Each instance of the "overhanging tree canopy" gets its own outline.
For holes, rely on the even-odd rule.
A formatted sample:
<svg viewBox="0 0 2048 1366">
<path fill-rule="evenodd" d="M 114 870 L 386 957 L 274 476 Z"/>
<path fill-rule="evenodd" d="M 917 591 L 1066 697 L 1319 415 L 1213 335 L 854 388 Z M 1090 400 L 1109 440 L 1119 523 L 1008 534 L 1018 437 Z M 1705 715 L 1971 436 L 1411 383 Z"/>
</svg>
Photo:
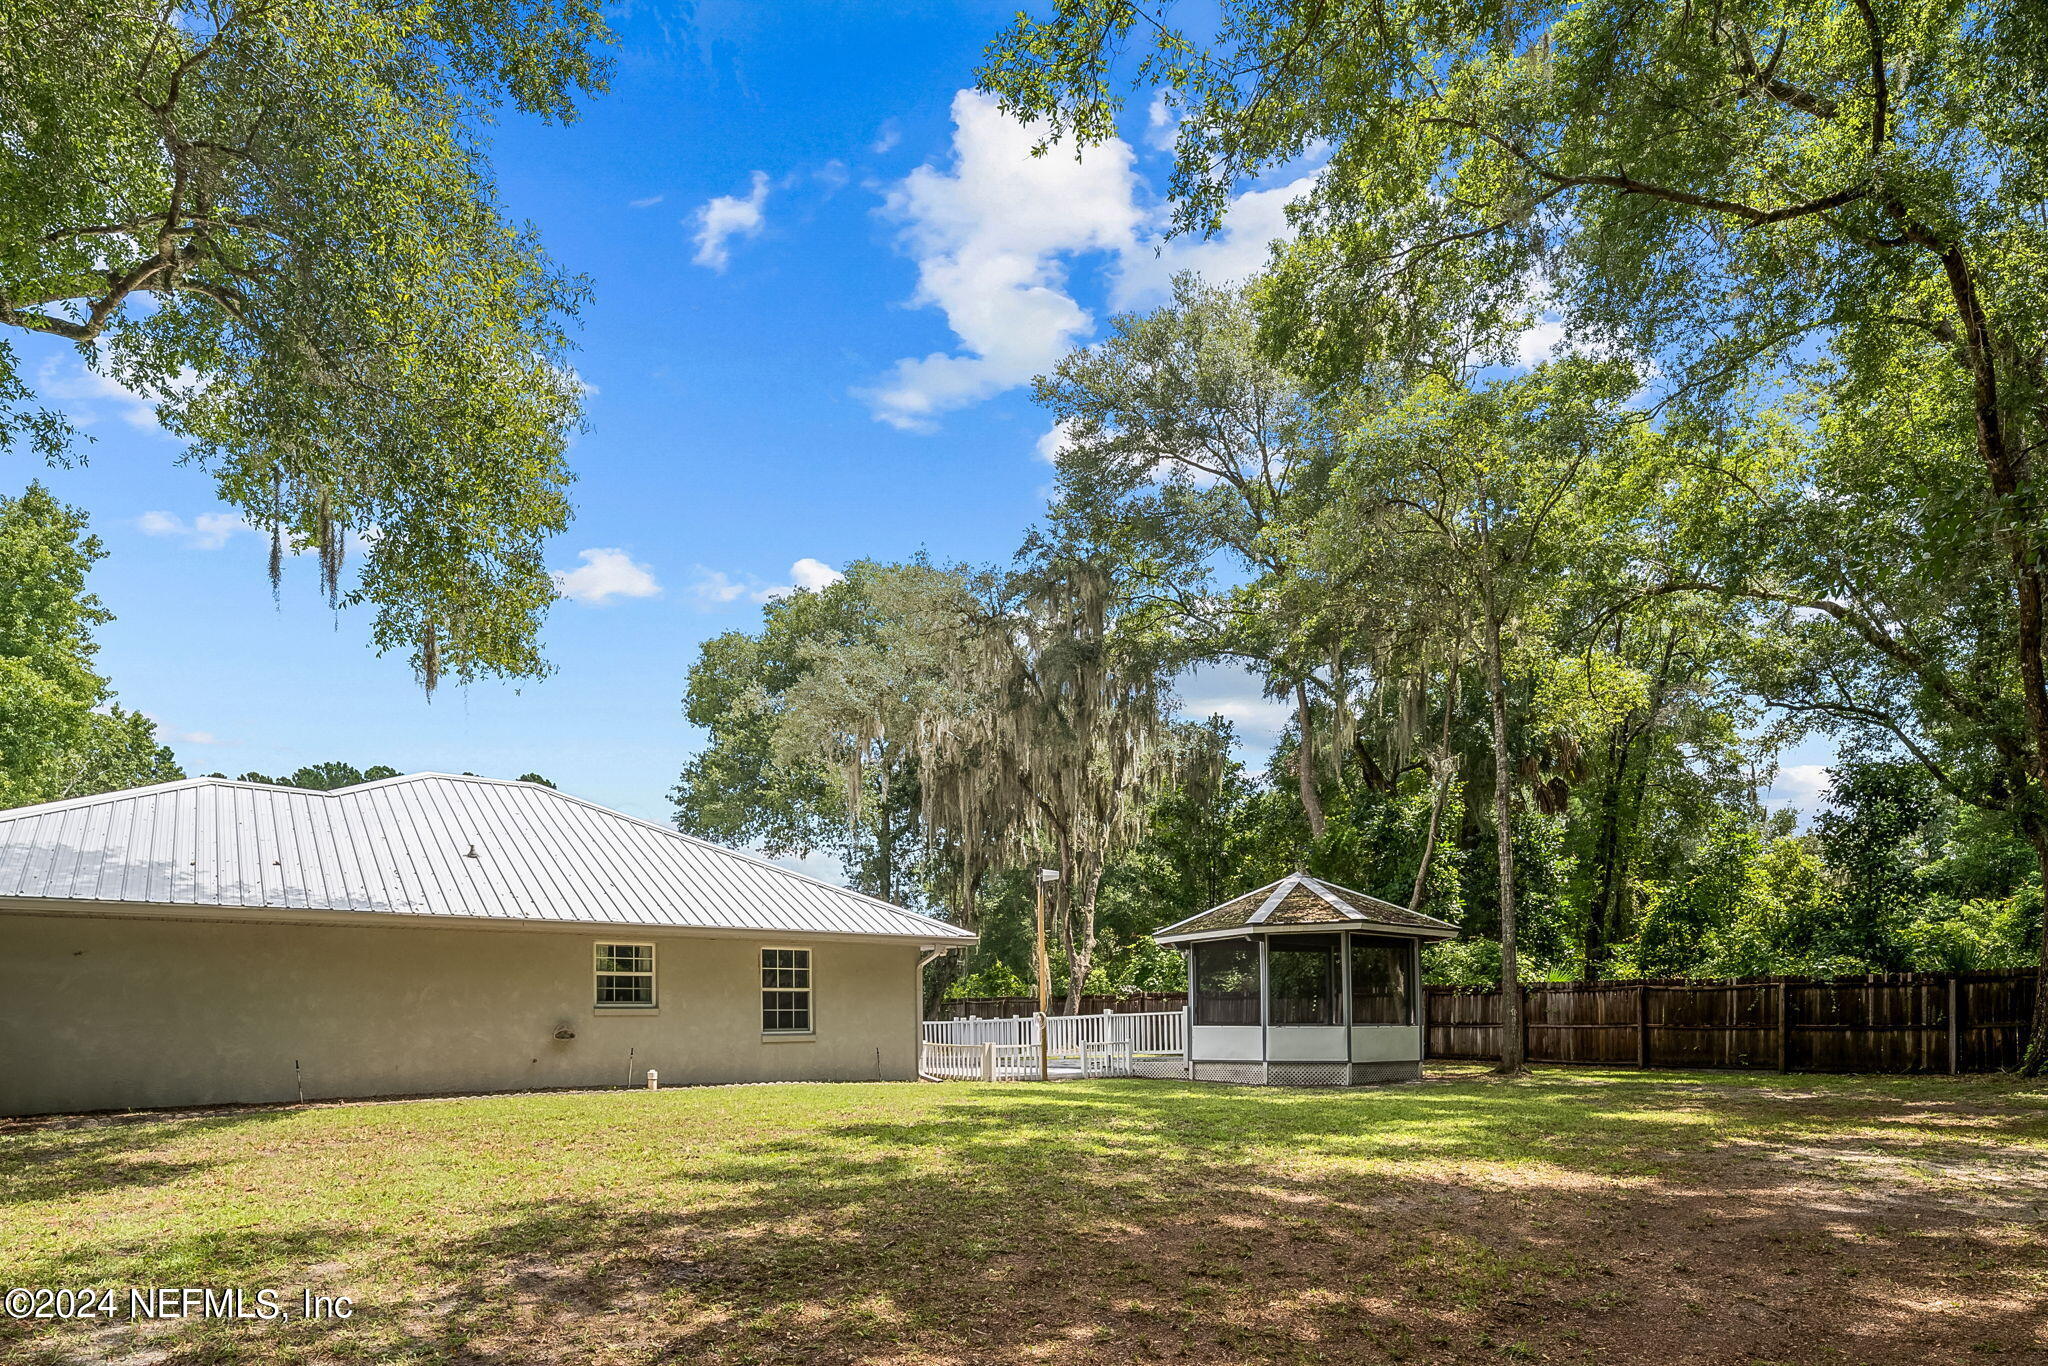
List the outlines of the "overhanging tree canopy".
<svg viewBox="0 0 2048 1366">
<path fill-rule="evenodd" d="M 596 0 L 427 0 L 387 7 L 300 0 L 209 0 L 194 4 L 16 0 L 0 35 L 0 325 L 76 343 L 86 365 L 150 396 L 166 429 L 184 439 L 225 500 L 273 535 L 272 576 L 286 550 L 318 549 L 329 598 L 373 605 L 378 650 L 406 649 L 423 680 L 542 673 L 535 633 L 554 592 L 542 559 L 543 540 L 567 522 L 565 438 L 578 419 L 581 385 L 565 364 L 566 331 L 586 288 L 548 259 L 531 229 L 506 220 L 498 208 L 480 130 L 500 103 L 556 121 L 573 116 L 575 99 L 602 86 L 605 31 Z M 67 457 L 75 436 L 61 416 L 38 406 L 15 346 L 0 339 L 0 447 L 24 444 L 53 460 Z M 358 582 L 339 582 L 349 532 L 364 552 Z"/>
<path fill-rule="evenodd" d="M 2048 534 L 2034 452 L 2048 435 L 2048 314 L 2038 282 L 2048 238 L 2039 210 L 2048 176 L 2048 9 L 2030 0 L 1665 0 L 1625 7 L 1540 0 L 1225 0 L 1213 32 L 1182 33 L 1153 8 L 1119 0 L 1053 0 L 1047 19 L 1021 17 L 993 49 L 983 78 L 1010 110 L 1086 139 L 1110 136 L 1126 85 L 1171 87 L 1182 111 L 1175 198 L 1183 227 L 1214 228 L 1241 178 L 1317 149 L 1328 157 L 1267 296 L 1269 335 L 1329 380 L 1372 358 L 1427 358 L 1479 338 L 1505 358 L 1511 329 L 1547 305 L 1577 334 L 1656 357 L 1676 410 L 1725 421 L 1745 386 L 1777 387 L 1828 361 L 1834 396 L 1850 409 L 1878 407 L 1912 418 L 1913 439 L 1950 443 L 1970 455 L 1971 482 L 1918 488 L 1932 513 L 1919 544 L 1940 569 L 1981 557 L 1995 561 L 2010 616 L 2002 641 L 2021 724 L 2015 815 L 2048 877 Z M 1911 635 L 1835 596 L 1822 564 L 1816 610 L 1838 616 L 1846 645 L 1926 686 L 1931 678 Z M 2029 1069 L 2048 1067 L 2048 988 L 2029 1049 Z"/>
</svg>

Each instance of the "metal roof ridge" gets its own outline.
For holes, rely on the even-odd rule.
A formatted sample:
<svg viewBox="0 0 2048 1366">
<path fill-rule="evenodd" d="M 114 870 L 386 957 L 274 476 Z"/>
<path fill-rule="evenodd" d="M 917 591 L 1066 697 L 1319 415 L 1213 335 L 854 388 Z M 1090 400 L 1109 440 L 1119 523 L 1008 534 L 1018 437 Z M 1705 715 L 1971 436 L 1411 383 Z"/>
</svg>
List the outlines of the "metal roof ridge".
<svg viewBox="0 0 2048 1366">
<path fill-rule="evenodd" d="M 638 817 L 559 789 L 538 784 L 472 775 L 420 772 L 334 790 L 326 795 L 337 795 L 420 779 L 444 779 L 524 788 L 577 804 L 609 817 L 637 825 L 673 839 L 747 863 L 844 897 L 855 899 L 924 927 L 935 926 L 963 937 L 972 937 L 966 929 L 904 908 L 856 890 L 833 884 L 781 865 L 765 857 L 692 836 L 673 827 Z"/>
<path fill-rule="evenodd" d="M 761 855 L 733 849 L 545 785 L 478 775 L 420 771 L 332 789 L 299 788 L 280 784 L 263 784 L 222 777 L 203 776 L 1 810 L 0 822 L 64 813 L 77 808 L 160 795 L 180 790 L 237 788 L 292 797 L 351 798 L 411 783 L 435 780 L 524 789 L 544 793 L 605 816 L 650 830 L 691 846 L 716 853 L 882 911 L 909 927 L 904 933 L 970 940 L 977 936 L 965 928 L 780 865 Z"/>
<path fill-rule="evenodd" d="M 64 812 L 95 804 L 106 803 L 140 796 L 165 793 L 179 789 L 194 788 L 238 781 L 203 777 L 173 780 L 131 788 L 0 809 L 0 822 Z M 261 787 L 256 784 L 238 784 L 242 786 Z"/>
<path fill-rule="evenodd" d="M 1304 874 L 1300 875 L 1302 883 L 1318 897 L 1349 919 L 1362 920 L 1370 919 L 1363 912 L 1334 894 L 1331 889 L 1335 884 L 1327 884 L 1322 880 Z"/>
<path fill-rule="evenodd" d="M 1281 879 L 1274 884 L 1270 893 L 1255 912 L 1245 922 L 1247 926 L 1266 923 L 1277 908 L 1293 890 L 1302 885 L 1306 879 L 1302 873 L 1296 872 Z"/>
</svg>

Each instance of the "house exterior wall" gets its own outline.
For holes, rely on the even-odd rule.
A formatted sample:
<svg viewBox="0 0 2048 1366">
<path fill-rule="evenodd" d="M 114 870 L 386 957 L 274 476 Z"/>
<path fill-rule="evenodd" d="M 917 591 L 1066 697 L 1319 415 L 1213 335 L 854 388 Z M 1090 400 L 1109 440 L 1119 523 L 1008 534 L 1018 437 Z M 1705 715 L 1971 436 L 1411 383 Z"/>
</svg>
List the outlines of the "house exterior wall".
<svg viewBox="0 0 2048 1366">
<path fill-rule="evenodd" d="M 0 1115 L 296 1099 L 302 1079 L 306 1098 L 642 1084 L 650 1067 L 668 1084 L 782 1080 L 914 1079 L 920 1003 L 914 944 L 722 937 L 603 928 L 251 923 L 0 912 Z M 811 949 L 814 1034 L 797 1038 L 762 1034 L 758 951 L 764 946 Z M 653 1011 L 601 1011 L 594 1006 L 594 945 L 600 942 L 653 943 L 658 1001 Z"/>
</svg>

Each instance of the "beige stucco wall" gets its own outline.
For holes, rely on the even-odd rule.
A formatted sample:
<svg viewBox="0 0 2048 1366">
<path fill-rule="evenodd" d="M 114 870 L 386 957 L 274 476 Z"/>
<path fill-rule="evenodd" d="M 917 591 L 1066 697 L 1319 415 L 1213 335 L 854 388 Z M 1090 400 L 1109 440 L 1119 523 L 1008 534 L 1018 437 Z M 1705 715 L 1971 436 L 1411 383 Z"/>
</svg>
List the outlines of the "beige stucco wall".
<svg viewBox="0 0 2048 1366">
<path fill-rule="evenodd" d="M 0 913 L 0 1114 L 295 1099 L 295 1058 L 309 1098 L 623 1084 L 657 1068 L 665 1084 L 771 1080 L 908 1079 L 914 1077 L 920 999 L 914 944 L 701 937 L 588 929 L 236 923 Z M 813 951 L 814 1036 L 801 1040 L 764 1037 L 760 1028 L 758 951 L 765 943 L 809 947 Z M 601 940 L 655 943 L 658 1003 L 656 1013 L 601 1013 L 593 1007 L 593 945 Z M 574 1040 L 551 1037 L 565 1026 Z"/>
</svg>

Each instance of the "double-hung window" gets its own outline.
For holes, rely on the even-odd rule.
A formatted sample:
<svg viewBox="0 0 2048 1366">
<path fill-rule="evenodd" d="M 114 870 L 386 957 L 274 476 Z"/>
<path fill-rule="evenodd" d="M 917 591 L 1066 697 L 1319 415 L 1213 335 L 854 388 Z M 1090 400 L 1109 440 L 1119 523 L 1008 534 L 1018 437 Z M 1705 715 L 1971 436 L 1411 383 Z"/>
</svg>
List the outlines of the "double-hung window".
<svg viewBox="0 0 2048 1366">
<path fill-rule="evenodd" d="M 595 946 L 595 1005 L 600 1008 L 651 1008 L 656 1006 L 654 945 L 644 943 L 600 943 Z"/>
<path fill-rule="evenodd" d="M 762 1025 L 764 1034 L 805 1034 L 812 1032 L 811 967 L 811 950 L 792 948 L 763 948 L 761 952 Z"/>
</svg>

